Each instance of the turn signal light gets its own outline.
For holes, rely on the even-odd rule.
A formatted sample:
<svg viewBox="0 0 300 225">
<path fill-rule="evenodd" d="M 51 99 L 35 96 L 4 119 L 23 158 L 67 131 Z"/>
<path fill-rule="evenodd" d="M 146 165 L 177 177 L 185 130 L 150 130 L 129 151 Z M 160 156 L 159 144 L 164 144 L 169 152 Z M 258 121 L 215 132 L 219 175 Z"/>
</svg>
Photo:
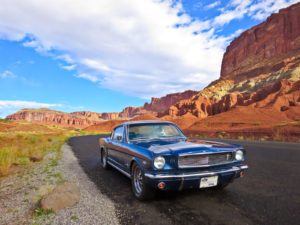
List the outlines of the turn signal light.
<svg viewBox="0 0 300 225">
<path fill-rule="evenodd" d="M 159 184 L 158 182 L 158 188 L 162 190 L 163 189 L 165 188 L 165 183 L 164 182 L 160 182 Z"/>
</svg>

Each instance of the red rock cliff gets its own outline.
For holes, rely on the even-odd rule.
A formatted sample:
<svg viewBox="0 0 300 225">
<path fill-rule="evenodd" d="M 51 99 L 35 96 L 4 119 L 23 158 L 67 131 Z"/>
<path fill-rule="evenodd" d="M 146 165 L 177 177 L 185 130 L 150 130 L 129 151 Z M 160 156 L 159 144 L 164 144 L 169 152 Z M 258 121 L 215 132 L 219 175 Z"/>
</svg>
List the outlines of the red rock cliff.
<svg viewBox="0 0 300 225">
<path fill-rule="evenodd" d="M 190 98 L 194 95 L 198 93 L 197 91 L 187 90 L 187 91 L 179 93 L 177 93 L 169 94 L 163 97 L 159 98 L 152 98 L 150 103 L 145 103 L 143 108 L 149 111 L 153 111 L 158 113 L 162 113 L 166 111 L 172 105 L 176 103 L 181 100 Z"/>
<path fill-rule="evenodd" d="M 8 116 L 7 115 L 7 119 L 12 120 L 22 120 L 36 123 L 54 125 L 59 125 L 67 127 L 82 128 L 95 124 L 98 120 L 94 120 L 84 117 L 81 112 L 80 115 L 61 112 L 43 108 L 41 109 L 24 109 L 17 112 Z"/>
<path fill-rule="evenodd" d="M 296 60 L 300 61 L 300 2 L 282 10 L 277 13 L 273 14 L 264 22 L 244 32 L 230 44 L 227 48 L 223 58 L 221 72 L 221 78 L 232 79 L 240 78 L 241 79 L 267 72 L 274 71 L 281 68 L 286 64 Z M 288 60 L 281 60 L 283 59 L 290 59 Z"/>
<path fill-rule="evenodd" d="M 299 94 L 300 90 L 299 84 L 300 76 L 300 2 L 272 15 L 264 22 L 244 32 L 228 46 L 223 58 L 222 65 L 221 78 L 210 85 L 189 99 L 179 101 L 170 107 L 168 115 L 172 117 L 180 117 L 187 114 L 191 114 L 199 118 L 204 118 L 224 112 L 229 111 L 233 108 L 238 106 L 269 107 L 274 107 L 274 110 L 284 111 L 290 108 L 298 110 L 300 102 Z"/>
</svg>

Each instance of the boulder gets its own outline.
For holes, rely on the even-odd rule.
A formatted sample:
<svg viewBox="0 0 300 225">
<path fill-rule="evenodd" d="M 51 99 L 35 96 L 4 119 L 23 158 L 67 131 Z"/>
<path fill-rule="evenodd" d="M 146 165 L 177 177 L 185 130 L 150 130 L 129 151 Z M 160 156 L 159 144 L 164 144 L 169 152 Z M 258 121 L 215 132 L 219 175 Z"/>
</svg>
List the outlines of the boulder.
<svg viewBox="0 0 300 225">
<path fill-rule="evenodd" d="M 53 191 L 43 197 L 41 201 L 41 208 L 48 210 L 53 209 L 51 210 L 57 211 L 69 207 L 71 207 L 78 203 L 80 198 L 80 191 L 77 185 L 73 183 L 67 182 L 57 186 Z"/>
</svg>

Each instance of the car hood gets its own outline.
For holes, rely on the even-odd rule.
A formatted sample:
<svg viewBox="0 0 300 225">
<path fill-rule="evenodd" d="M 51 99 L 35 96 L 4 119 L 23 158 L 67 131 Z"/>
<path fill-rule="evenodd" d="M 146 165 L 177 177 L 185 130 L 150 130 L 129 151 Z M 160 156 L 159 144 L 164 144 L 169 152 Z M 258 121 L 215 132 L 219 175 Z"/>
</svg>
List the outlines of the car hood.
<svg viewBox="0 0 300 225">
<path fill-rule="evenodd" d="M 202 140 L 189 140 L 187 141 L 181 141 L 173 143 L 160 145 L 158 144 L 152 144 L 148 149 L 153 152 L 157 154 L 166 153 L 175 153 L 179 154 L 186 153 L 196 153 L 201 152 L 201 153 L 205 152 L 210 153 L 214 152 L 227 151 L 231 151 L 239 147 L 238 145 L 229 144 L 227 143 L 217 142 Z"/>
</svg>

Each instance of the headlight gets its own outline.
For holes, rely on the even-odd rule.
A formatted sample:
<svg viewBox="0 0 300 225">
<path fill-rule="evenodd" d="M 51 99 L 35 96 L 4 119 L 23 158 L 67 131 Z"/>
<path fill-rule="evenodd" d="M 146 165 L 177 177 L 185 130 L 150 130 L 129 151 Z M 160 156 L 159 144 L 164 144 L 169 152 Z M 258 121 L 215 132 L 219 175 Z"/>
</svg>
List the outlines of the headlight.
<svg viewBox="0 0 300 225">
<path fill-rule="evenodd" d="M 236 160 L 239 160 L 240 161 L 244 159 L 244 155 L 243 151 L 239 150 L 237 151 L 236 152 L 235 156 Z"/>
<path fill-rule="evenodd" d="M 160 156 L 156 157 L 154 160 L 154 164 L 155 168 L 160 169 L 162 169 L 163 168 L 165 164 L 165 160 L 164 157 Z"/>
</svg>

